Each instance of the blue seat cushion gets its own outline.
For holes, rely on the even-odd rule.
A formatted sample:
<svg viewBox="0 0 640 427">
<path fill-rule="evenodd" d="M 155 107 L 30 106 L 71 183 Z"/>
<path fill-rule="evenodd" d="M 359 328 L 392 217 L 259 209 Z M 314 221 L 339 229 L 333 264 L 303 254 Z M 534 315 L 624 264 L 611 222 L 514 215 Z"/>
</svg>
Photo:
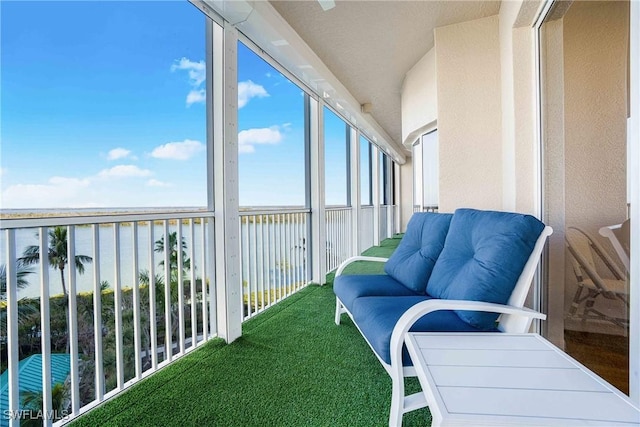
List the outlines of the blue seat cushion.
<svg viewBox="0 0 640 427">
<path fill-rule="evenodd" d="M 459 209 L 455 211 L 443 249 L 434 268 L 427 287 L 427 293 L 435 298 L 481 301 L 503 304 L 507 302 L 544 226 L 542 222 L 530 215 L 490 211 L 481 211 L 470 209 Z M 469 311 L 459 311 L 458 315 L 462 320 L 479 329 L 492 329 L 499 314 Z"/>
<path fill-rule="evenodd" d="M 365 296 L 411 296 L 416 294 L 401 284 L 391 277 L 387 275 L 340 275 L 335 278 L 333 288 L 335 294 L 346 308 L 351 313 L 354 299 Z"/>
<path fill-rule="evenodd" d="M 444 246 L 452 214 L 434 213 L 414 213 L 408 224 L 406 232 L 398 246 L 385 265 L 385 272 L 411 290 L 422 295 L 426 294 L 426 287 L 434 266 Z"/>
<path fill-rule="evenodd" d="M 374 350 L 382 360 L 389 364 L 391 363 L 390 352 L 390 342 L 393 329 L 400 318 L 408 309 L 420 302 L 432 298 L 428 296 L 398 296 L 394 297 L 362 297 L 354 300 L 352 314 L 355 322 Z M 422 332 L 478 332 L 479 330 L 461 320 L 455 312 L 450 310 L 442 310 L 430 313 L 417 321 L 410 330 Z M 412 365 L 407 349 L 403 348 L 403 365 L 408 367 Z M 493 331 L 497 331 L 494 327 Z"/>
</svg>

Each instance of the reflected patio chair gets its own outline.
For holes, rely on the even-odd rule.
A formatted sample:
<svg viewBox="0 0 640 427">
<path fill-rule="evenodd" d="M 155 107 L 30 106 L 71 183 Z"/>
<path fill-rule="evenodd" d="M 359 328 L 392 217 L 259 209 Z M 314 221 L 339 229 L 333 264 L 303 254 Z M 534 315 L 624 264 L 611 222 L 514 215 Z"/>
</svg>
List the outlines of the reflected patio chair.
<svg viewBox="0 0 640 427">
<path fill-rule="evenodd" d="M 569 313 L 570 317 L 582 319 L 582 321 L 593 320 L 607 321 L 624 328 L 628 327 L 628 317 L 618 317 L 609 315 L 599 310 L 594 307 L 597 298 L 601 297 L 611 300 L 621 300 L 625 305 L 625 309 L 628 314 L 628 287 L 626 276 L 600 244 L 584 231 L 576 227 L 568 227 L 565 237 L 567 246 L 572 258 L 574 273 L 576 277 L 578 287 L 574 296 Z M 608 270 L 612 278 L 603 278 L 598 271 L 599 264 Z M 579 309 L 584 302 L 584 308 L 580 314 Z"/>
<path fill-rule="evenodd" d="M 610 240 L 612 245 L 625 268 L 628 275 L 630 271 L 630 220 L 628 219 L 621 224 L 613 225 L 600 228 L 599 233 Z"/>
</svg>

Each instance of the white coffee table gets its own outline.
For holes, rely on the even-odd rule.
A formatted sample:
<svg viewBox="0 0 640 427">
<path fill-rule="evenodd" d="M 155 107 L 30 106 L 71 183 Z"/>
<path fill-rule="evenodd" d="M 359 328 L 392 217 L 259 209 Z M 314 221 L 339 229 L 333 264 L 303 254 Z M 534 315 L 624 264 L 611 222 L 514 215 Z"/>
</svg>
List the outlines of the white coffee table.
<svg viewBox="0 0 640 427">
<path fill-rule="evenodd" d="M 537 334 L 465 333 L 417 333 L 407 333 L 406 342 L 433 418 L 433 426 L 448 425 L 549 425 L 565 426 L 576 425 L 640 425 L 640 410 L 623 394 L 579 363 Z"/>
</svg>

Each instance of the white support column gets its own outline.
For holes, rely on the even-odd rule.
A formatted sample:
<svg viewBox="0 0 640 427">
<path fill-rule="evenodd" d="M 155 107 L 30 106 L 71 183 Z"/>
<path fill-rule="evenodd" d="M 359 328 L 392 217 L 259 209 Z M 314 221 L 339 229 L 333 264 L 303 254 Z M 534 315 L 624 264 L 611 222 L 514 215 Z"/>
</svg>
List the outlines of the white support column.
<svg viewBox="0 0 640 427">
<path fill-rule="evenodd" d="M 214 161 L 215 151 L 215 142 L 222 141 L 223 113 L 223 58 L 223 41 L 222 28 L 212 20 L 206 20 L 206 101 L 207 141 L 207 210 L 213 213 L 215 209 L 215 179 L 216 165 Z M 201 263 L 203 285 L 203 341 L 217 335 L 217 314 L 216 293 L 217 283 L 215 272 L 216 265 L 215 260 L 215 218 L 210 217 L 205 224 L 203 220 L 201 240 L 203 249 Z M 218 94 L 217 98 L 214 93 Z"/>
<path fill-rule="evenodd" d="M 393 199 L 394 186 L 393 179 L 393 170 L 394 164 L 392 160 L 389 156 L 386 156 L 386 163 L 385 167 L 387 170 L 387 181 L 385 190 L 388 198 L 386 207 L 387 211 L 386 237 L 392 237 L 394 233 L 394 219 L 395 213 Z"/>
<path fill-rule="evenodd" d="M 326 251 L 325 177 L 324 134 L 323 119 L 324 103 L 309 97 L 310 161 L 311 203 L 311 215 L 312 233 L 311 237 L 312 253 L 312 281 L 322 285 L 326 283 Z"/>
<path fill-rule="evenodd" d="M 636 1 L 630 1 L 630 106 L 629 133 L 628 137 L 630 162 L 631 168 L 626 172 L 630 175 L 630 222 L 631 226 L 630 275 L 630 346 L 629 350 L 630 370 L 629 385 L 630 397 L 636 404 L 640 405 L 640 3 Z"/>
<path fill-rule="evenodd" d="M 381 205 L 380 196 L 380 168 L 379 155 L 380 149 L 376 146 L 372 144 L 372 159 L 371 163 L 372 171 L 372 176 L 373 224 L 373 244 L 377 247 L 380 243 L 380 203 Z"/>
<path fill-rule="evenodd" d="M 394 217 L 395 221 L 393 225 L 393 234 L 401 232 L 402 205 L 402 198 L 403 194 L 401 190 L 402 189 L 401 180 L 401 169 L 399 164 L 393 161 L 394 175 L 394 187 L 392 196 L 394 199 Z"/>
<path fill-rule="evenodd" d="M 240 271 L 239 210 L 237 119 L 237 43 L 238 33 L 236 28 L 226 22 L 224 29 L 216 25 L 212 25 L 214 65 L 213 99 L 214 183 L 215 213 L 215 255 L 218 335 L 229 343 L 241 336 L 242 311 L 242 287 Z M 224 67 L 222 75 L 215 73 L 222 63 Z"/>
<path fill-rule="evenodd" d="M 360 255 L 361 252 L 359 235 L 360 225 L 361 199 L 360 189 L 361 185 L 360 180 L 360 134 L 358 130 L 350 126 L 350 161 L 351 165 L 350 169 L 351 173 L 351 227 L 352 231 L 351 242 L 351 256 Z"/>
</svg>

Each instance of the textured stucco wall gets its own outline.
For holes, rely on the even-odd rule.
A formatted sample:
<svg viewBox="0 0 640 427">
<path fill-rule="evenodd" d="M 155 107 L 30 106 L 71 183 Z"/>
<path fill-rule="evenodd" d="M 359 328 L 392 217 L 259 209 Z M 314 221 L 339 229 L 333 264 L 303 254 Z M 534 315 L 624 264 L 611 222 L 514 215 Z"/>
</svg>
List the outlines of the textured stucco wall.
<svg viewBox="0 0 640 427">
<path fill-rule="evenodd" d="M 514 136 L 515 140 L 514 149 L 515 166 L 513 171 L 515 180 L 515 211 L 538 215 L 540 210 L 540 197 L 538 193 L 537 180 L 540 166 L 537 161 L 538 143 L 536 138 L 535 81 L 533 47 L 534 32 L 529 28 L 514 28 L 512 33 L 513 41 L 514 109 Z"/>
<path fill-rule="evenodd" d="M 436 63 L 438 107 L 438 125 L 440 153 L 440 212 L 451 212 L 459 207 L 470 207 L 482 209 L 502 209 L 502 192 L 501 89 L 501 74 L 499 31 L 499 19 L 497 15 L 490 17 L 435 29 Z"/>
<path fill-rule="evenodd" d="M 401 103 L 402 109 L 402 140 L 405 145 L 409 147 L 420 135 L 432 129 L 435 125 L 437 118 L 437 103 L 435 57 L 435 48 L 433 48 L 419 61 L 418 61 L 406 75 L 403 83 Z"/>
</svg>

